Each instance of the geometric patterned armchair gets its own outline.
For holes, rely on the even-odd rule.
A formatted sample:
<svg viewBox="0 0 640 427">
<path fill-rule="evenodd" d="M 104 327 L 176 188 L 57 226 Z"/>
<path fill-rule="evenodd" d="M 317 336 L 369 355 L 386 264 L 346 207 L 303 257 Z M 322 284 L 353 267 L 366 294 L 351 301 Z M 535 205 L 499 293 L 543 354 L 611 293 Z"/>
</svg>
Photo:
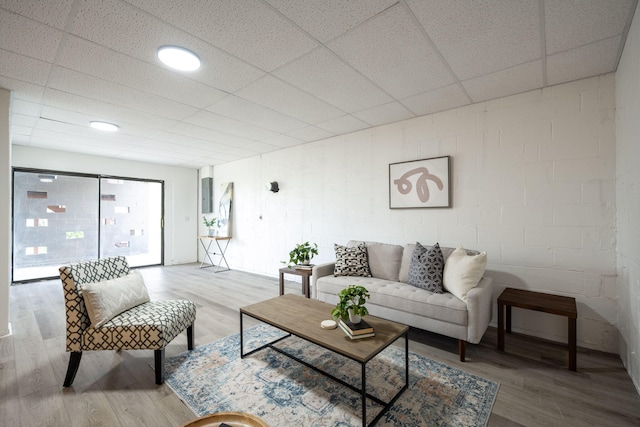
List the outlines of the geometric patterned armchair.
<svg viewBox="0 0 640 427">
<path fill-rule="evenodd" d="M 142 286 L 147 301 L 134 306 L 103 320 L 103 324 L 94 327 L 83 297 L 83 288 L 88 298 L 90 290 L 119 289 L 112 286 L 115 282 L 126 280 L 139 273 L 130 270 L 125 257 L 119 256 L 91 261 L 87 261 L 60 267 L 59 271 L 64 291 L 66 312 L 66 351 L 71 353 L 68 368 L 63 386 L 68 387 L 72 384 L 78 369 L 83 350 L 117 350 L 150 349 L 154 350 L 155 377 L 157 385 L 164 383 L 164 349 L 178 334 L 187 329 L 188 350 L 193 349 L 193 329 L 196 313 L 195 303 L 185 300 L 149 301 L 142 281 Z M 93 310 L 91 302 L 88 307 Z"/>
</svg>

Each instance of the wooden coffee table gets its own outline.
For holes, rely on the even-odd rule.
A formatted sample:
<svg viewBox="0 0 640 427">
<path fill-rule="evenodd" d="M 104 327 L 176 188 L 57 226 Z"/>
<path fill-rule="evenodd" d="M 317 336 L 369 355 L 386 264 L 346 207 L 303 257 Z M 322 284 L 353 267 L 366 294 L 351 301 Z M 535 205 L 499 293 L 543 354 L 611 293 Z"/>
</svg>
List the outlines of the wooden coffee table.
<svg viewBox="0 0 640 427">
<path fill-rule="evenodd" d="M 408 326 L 372 316 L 366 316 L 367 322 L 372 325 L 375 331 L 375 337 L 356 340 L 351 340 L 338 328 L 330 330 L 320 328 L 321 321 L 329 319 L 333 305 L 291 294 L 281 296 L 241 308 L 240 313 L 240 349 L 242 358 L 268 347 L 285 355 L 361 394 L 362 410 L 362 426 L 366 427 L 366 399 L 369 398 L 384 407 L 369 425 L 374 425 L 408 387 L 409 376 L 408 353 Z M 366 364 L 387 347 L 401 337 L 405 340 L 405 384 L 388 403 L 366 392 Z M 274 346 L 278 342 L 292 335 L 299 337 L 360 363 L 361 367 L 361 388 L 356 387 Z M 279 339 L 248 352 L 244 353 L 243 322 L 244 314 L 284 331 L 290 334 Z"/>
</svg>

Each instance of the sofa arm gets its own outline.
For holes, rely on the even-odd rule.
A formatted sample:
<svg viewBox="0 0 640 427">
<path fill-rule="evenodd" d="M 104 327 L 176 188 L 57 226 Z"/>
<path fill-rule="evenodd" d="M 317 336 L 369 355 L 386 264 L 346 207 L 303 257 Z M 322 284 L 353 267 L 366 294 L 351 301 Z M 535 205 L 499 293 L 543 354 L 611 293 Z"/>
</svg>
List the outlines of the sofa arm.
<svg viewBox="0 0 640 427">
<path fill-rule="evenodd" d="M 335 262 L 329 262 L 325 263 L 316 265 L 312 268 L 312 298 L 317 300 L 317 279 L 324 276 L 334 275 L 335 266 Z"/>
<path fill-rule="evenodd" d="M 493 314 L 493 298 L 492 279 L 488 277 L 483 277 L 477 286 L 469 291 L 467 295 L 468 324 L 467 341 L 474 344 L 479 343 L 488 326 Z"/>
</svg>

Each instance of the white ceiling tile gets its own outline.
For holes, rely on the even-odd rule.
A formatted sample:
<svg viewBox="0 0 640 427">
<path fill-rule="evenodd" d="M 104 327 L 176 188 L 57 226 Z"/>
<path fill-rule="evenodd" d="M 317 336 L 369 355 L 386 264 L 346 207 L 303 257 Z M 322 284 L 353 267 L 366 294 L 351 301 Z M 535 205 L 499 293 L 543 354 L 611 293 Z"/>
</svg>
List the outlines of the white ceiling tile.
<svg viewBox="0 0 640 427">
<path fill-rule="evenodd" d="M 13 92 L 13 99 L 15 100 L 19 99 L 38 103 L 41 101 L 44 90 L 44 85 L 38 85 L 7 77 L 0 75 L 0 87 L 7 89 Z"/>
<path fill-rule="evenodd" d="M 34 127 L 37 119 L 38 118 L 30 115 L 13 114 L 11 118 L 11 126 L 19 126 L 31 128 Z"/>
<path fill-rule="evenodd" d="M 60 67 L 54 67 L 50 77 L 50 87 L 91 99 L 101 100 L 105 102 L 130 108 L 139 111 L 143 111 L 171 118 L 184 118 L 194 114 L 198 109 L 157 95 L 151 94 L 71 70 Z"/>
<path fill-rule="evenodd" d="M 389 9 L 342 36 L 330 42 L 327 46 L 335 52 L 348 63 L 387 92 L 396 98 L 404 98 L 431 90 L 454 82 L 453 77 L 427 41 L 415 22 L 404 7 L 399 4 Z"/>
<path fill-rule="evenodd" d="M 322 42 L 326 42 L 335 37 L 344 33 L 396 3 L 398 0 L 332 0 L 319 2 L 315 0 L 266 0 L 274 7 L 318 40 Z"/>
<path fill-rule="evenodd" d="M 353 115 L 368 123 L 373 126 L 380 125 L 393 122 L 408 119 L 416 116 L 401 104 L 398 102 L 393 102 L 391 103 L 354 113 Z"/>
<path fill-rule="evenodd" d="M 633 0 L 615 0 L 615 8 L 610 0 L 544 0 L 546 39 L 546 49 L 548 55 L 574 48 L 603 39 L 621 35 L 624 30 L 629 12 L 634 4 Z"/>
<path fill-rule="evenodd" d="M 620 44 L 620 37 L 608 39 L 581 47 L 549 56 L 546 63 L 547 67 L 547 76 L 548 84 L 552 85 L 610 72 L 616 66 L 617 60 L 617 49 Z M 580 67 L 575 66 L 576 63 L 581 63 Z"/>
<path fill-rule="evenodd" d="M 0 7 L 42 23 L 46 24 L 59 29 L 64 29 L 75 0 L 59 0 L 53 1 L 31 0 L 4 0 L 0 2 Z"/>
<path fill-rule="evenodd" d="M 329 50 L 324 48 L 319 48 L 273 72 L 277 76 L 283 80 L 305 91 L 346 112 L 353 112 L 390 102 L 392 98 L 387 94 L 344 62 Z"/>
<path fill-rule="evenodd" d="M 305 141 L 286 135 L 276 135 L 276 136 L 264 139 L 262 142 L 281 148 L 286 148 L 294 146 L 303 144 Z"/>
<path fill-rule="evenodd" d="M 360 130 L 367 128 L 369 124 L 357 118 L 350 115 L 344 115 L 344 116 L 334 119 L 316 124 L 316 126 L 329 132 L 336 134 L 343 134 Z"/>
<path fill-rule="evenodd" d="M 424 115 L 457 107 L 469 104 L 470 100 L 461 86 L 456 84 L 431 91 L 401 100 L 404 105 L 417 115 Z"/>
<path fill-rule="evenodd" d="M 275 136 L 276 133 L 256 126 L 207 111 L 201 110 L 183 121 L 221 132 L 239 136 L 245 138 L 255 140 L 264 137 Z"/>
<path fill-rule="evenodd" d="M 531 62 L 493 73 L 485 76 L 479 77 L 462 82 L 465 89 L 474 102 L 478 102 L 518 93 L 541 87 L 543 83 L 541 61 L 537 60 Z"/>
<path fill-rule="evenodd" d="M 340 116 L 344 114 L 342 111 L 274 77 L 268 75 L 236 92 L 236 95 L 267 107 L 281 112 L 304 122 L 312 124 L 332 119 Z"/>
<path fill-rule="evenodd" d="M 289 133 L 288 135 L 295 138 L 299 139 L 303 141 L 310 142 L 320 140 L 334 136 L 336 135 L 332 133 L 314 126 L 309 126 L 309 127 L 297 130 Z"/>
<path fill-rule="evenodd" d="M 29 141 L 33 128 L 29 126 L 23 126 L 11 124 L 10 129 L 11 144 L 22 143 L 22 142 L 26 143 Z"/>
<path fill-rule="evenodd" d="M 408 4 L 428 34 L 460 80 L 464 80 L 541 58 L 541 53 L 538 2 L 526 0 L 460 1 L 421 0 L 408 0 Z"/>
<path fill-rule="evenodd" d="M 290 61 L 316 47 L 317 43 L 289 21 L 259 0 L 221 0 L 214 2 L 199 2 L 197 7 L 193 7 L 193 2 L 189 0 L 130 0 L 131 3 L 152 14 L 209 42 L 265 71 L 270 71 Z"/>
<path fill-rule="evenodd" d="M 0 49 L 0 75 L 9 78 L 41 86 L 45 86 L 51 65 L 46 62 L 18 54 L 5 50 Z"/>
<path fill-rule="evenodd" d="M 63 32 L 59 30 L 13 13 L 0 9 L 0 48 L 33 58 L 52 63 L 54 61 L 59 44 L 62 38 Z"/>
<path fill-rule="evenodd" d="M 163 97 L 199 108 L 204 108 L 224 96 L 223 92 L 189 78 L 185 76 L 131 57 L 77 37 L 69 36 L 61 53 L 58 61 L 58 65 L 128 87 L 150 93 L 161 93 Z"/>
<path fill-rule="evenodd" d="M 11 110 L 12 114 L 19 115 L 23 115 L 32 117 L 36 118 L 40 116 L 41 105 L 38 103 L 20 99 L 13 98 L 11 102 Z"/>
<path fill-rule="evenodd" d="M 242 117 L 243 121 L 276 132 L 286 133 L 296 129 L 300 129 L 308 126 L 308 124 L 289 116 L 237 96 L 230 94 L 208 107 L 207 110 L 228 117 Z"/>
</svg>

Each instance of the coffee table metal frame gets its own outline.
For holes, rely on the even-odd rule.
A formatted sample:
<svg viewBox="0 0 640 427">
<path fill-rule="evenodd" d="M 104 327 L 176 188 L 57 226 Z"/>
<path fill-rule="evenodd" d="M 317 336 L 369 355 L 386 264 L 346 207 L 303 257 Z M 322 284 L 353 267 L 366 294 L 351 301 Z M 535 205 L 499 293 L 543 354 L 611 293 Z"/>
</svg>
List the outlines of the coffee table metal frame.
<svg viewBox="0 0 640 427">
<path fill-rule="evenodd" d="M 408 327 L 395 338 L 390 340 L 370 354 L 366 360 L 360 360 L 347 354 L 328 347 L 321 342 L 298 334 L 291 328 L 270 321 L 266 318 L 261 316 L 259 317 L 255 316 L 241 308 L 240 311 L 240 350 L 241 358 L 251 355 L 265 348 L 270 348 L 316 371 L 348 388 L 361 394 L 362 412 L 362 426 L 366 427 L 375 425 L 408 387 L 409 379 L 408 336 Z M 405 363 L 405 382 L 403 386 L 394 396 L 389 402 L 384 402 L 379 398 L 366 392 L 366 366 L 368 362 L 398 339 L 404 337 Z M 302 338 L 319 346 L 342 355 L 360 364 L 361 366 L 361 389 L 317 367 L 275 346 L 275 344 L 293 335 Z M 244 352 L 244 337 L 243 318 L 244 314 L 248 316 L 277 328 L 286 332 L 287 335 L 247 352 Z M 366 402 L 367 398 L 383 406 L 383 408 L 372 421 L 368 426 L 366 420 Z M 290 294 L 280 298 L 289 297 L 300 297 Z"/>
</svg>

